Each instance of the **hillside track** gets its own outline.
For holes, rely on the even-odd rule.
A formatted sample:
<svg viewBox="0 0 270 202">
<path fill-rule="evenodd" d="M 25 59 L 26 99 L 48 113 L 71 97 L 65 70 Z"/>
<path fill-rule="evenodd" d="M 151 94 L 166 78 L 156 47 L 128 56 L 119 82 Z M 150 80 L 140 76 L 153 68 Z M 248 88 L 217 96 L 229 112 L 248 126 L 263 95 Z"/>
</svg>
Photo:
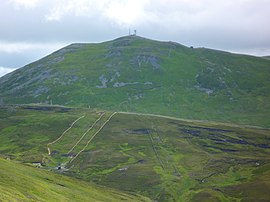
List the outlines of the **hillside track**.
<svg viewBox="0 0 270 202">
<path fill-rule="evenodd" d="M 118 114 L 123 114 L 132 115 L 145 116 L 161 118 L 172 120 L 182 121 L 190 123 L 203 124 L 209 124 L 214 125 L 227 126 L 237 128 L 243 128 L 243 127 L 247 128 L 256 129 L 269 130 L 270 128 L 257 126 L 251 125 L 242 125 L 230 123 L 224 122 L 218 122 L 206 120 L 188 119 L 181 118 L 170 116 L 155 114 L 147 113 L 131 112 L 119 111 Z"/>
<path fill-rule="evenodd" d="M 78 145 L 89 131 L 95 127 L 95 126 L 105 114 L 105 113 L 106 112 L 102 113 L 98 119 L 90 126 L 92 127 L 89 127 L 81 137 L 75 144 L 68 152 L 69 155 L 73 150 L 74 150 L 77 145 L 78 147 Z"/>
<path fill-rule="evenodd" d="M 56 143 L 57 142 L 62 138 L 65 134 L 66 133 L 73 127 L 75 123 L 79 121 L 81 119 L 85 117 L 85 115 L 82 116 L 78 118 L 71 124 L 69 128 L 68 128 L 62 133 L 60 137 L 59 137 L 55 140 L 47 144 L 48 155 L 51 155 L 51 152 L 49 146 Z"/>
<path fill-rule="evenodd" d="M 157 149 L 155 144 L 151 133 L 149 133 L 149 136 L 152 148 L 154 152 L 157 159 L 158 159 L 159 163 L 163 170 L 164 170 L 165 167 L 163 162 L 159 154 L 158 153 Z"/>
<path fill-rule="evenodd" d="M 98 134 L 106 125 L 111 119 L 112 117 L 118 113 L 119 112 L 115 112 L 110 115 L 110 116 L 98 130 L 99 131 L 95 131 L 97 132 L 90 138 L 86 144 L 83 149 L 78 152 L 75 157 L 70 160 L 69 163 L 71 163 L 85 150 L 91 142 Z"/>
<path fill-rule="evenodd" d="M 180 177 L 181 175 L 176 165 L 177 165 L 177 162 L 173 159 L 169 153 L 168 149 L 169 147 L 165 142 L 159 133 L 153 122 L 152 123 L 152 131 L 148 133 L 149 137 L 149 140 L 156 157 L 159 163 L 159 164 L 165 173 L 170 174 L 170 175 Z"/>
</svg>

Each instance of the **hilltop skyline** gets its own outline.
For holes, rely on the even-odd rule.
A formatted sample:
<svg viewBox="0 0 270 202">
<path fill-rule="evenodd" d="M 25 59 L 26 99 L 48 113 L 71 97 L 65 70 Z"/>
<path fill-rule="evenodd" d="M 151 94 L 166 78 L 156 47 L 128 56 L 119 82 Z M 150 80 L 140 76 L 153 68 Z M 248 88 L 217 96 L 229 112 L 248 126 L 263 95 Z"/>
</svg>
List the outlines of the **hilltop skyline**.
<svg viewBox="0 0 270 202">
<path fill-rule="evenodd" d="M 269 10 L 270 8 L 270 2 L 265 0 L 241 0 L 235 1 L 229 0 L 215 1 L 211 0 L 197 1 L 175 0 L 165 1 L 142 0 L 136 1 L 107 0 L 95 1 L 79 0 L 75 1 L 69 0 L 54 1 L 50 0 L 3 0 L 0 10 L 0 17 L 5 20 L 0 21 L 0 25 L 2 29 L 0 36 L 0 76 L 13 69 L 21 67 L 71 43 L 80 42 L 87 42 L 92 43 L 106 41 L 123 36 L 128 35 L 129 29 L 133 30 L 136 29 L 139 35 L 148 38 L 164 41 L 173 41 L 188 46 L 203 47 L 239 53 L 261 56 L 270 54 L 270 29 L 266 20 L 270 18 Z"/>
</svg>

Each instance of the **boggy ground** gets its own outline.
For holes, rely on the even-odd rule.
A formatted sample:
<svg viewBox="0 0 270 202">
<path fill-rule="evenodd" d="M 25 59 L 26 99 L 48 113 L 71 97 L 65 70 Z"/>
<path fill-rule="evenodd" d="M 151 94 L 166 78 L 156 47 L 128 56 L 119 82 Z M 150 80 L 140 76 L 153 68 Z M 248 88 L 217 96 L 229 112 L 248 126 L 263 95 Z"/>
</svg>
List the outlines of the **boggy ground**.
<svg viewBox="0 0 270 202">
<path fill-rule="evenodd" d="M 1 107 L 0 123 L 0 153 L 2 157 L 14 159 L 27 163 L 40 162 L 43 168 L 79 178 L 91 182 L 129 192 L 134 192 L 147 196 L 156 201 L 237 201 L 241 200 L 248 201 L 269 201 L 270 179 L 270 133 L 269 129 L 247 127 L 207 122 L 196 122 L 148 115 L 116 113 L 98 110 L 78 109 L 60 110 L 56 108 L 52 110 L 34 110 L 30 108 L 14 107 Z M 85 115 L 56 143 L 49 146 L 53 153 L 48 156 L 47 145 L 55 140 L 77 119 Z M 73 146 L 76 145 L 72 152 L 68 153 Z M 57 170 L 58 165 L 61 165 L 61 171 Z"/>
</svg>

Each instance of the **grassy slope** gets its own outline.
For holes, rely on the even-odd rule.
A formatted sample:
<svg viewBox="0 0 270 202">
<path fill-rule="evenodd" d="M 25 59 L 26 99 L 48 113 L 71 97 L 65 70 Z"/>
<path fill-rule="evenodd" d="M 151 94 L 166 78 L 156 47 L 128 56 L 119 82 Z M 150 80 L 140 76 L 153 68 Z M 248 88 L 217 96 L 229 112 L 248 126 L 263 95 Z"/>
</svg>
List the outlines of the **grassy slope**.
<svg viewBox="0 0 270 202">
<path fill-rule="evenodd" d="M 213 123 L 192 122 L 148 116 L 121 114 L 116 114 L 97 135 L 80 155 L 74 161 L 69 162 L 70 158 L 66 155 L 72 146 L 78 141 L 85 130 L 96 121 L 100 115 L 90 109 L 42 108 L 36 106 L 29 109 L 9 107 L 1 109 L 0 130 L 0 155 L 25 162 L 42 162 L 44 168 L 52 170 L 60 163 L 70 170 L 60 172 L 88 181 L 130 192 L 135 192 L 149 197 L 154 200 L 163 201 L 237 201 L 241 199 L 254 201 L 265 200 L 269 199 L 270 178 L 269 139 L 269 129 L 249 128 Z M 106 121 L 112 113 L 108 111 L 85 137 L 72 154 L 74 156 Z M 80 120 L 59 142 L 51 145 L 52 155 L 48 156 L 46 145 L 57 138 L 72 122 L 85 113 L 85 118 Z"/>
<path fill-rule="evenodd" d="M 35 168 L 10 161 L 5 160 L 0 158 L 0 200 L 3 201 L 69 201 L 80 201 L 84 202 L 89 201 L 119 201 L 123 200 L 132 201 L 149 201 L 145 198 L 134 195 L 130 195 L 111 189 L 97 186 L 72 178 L 56 174 L 40 169 Z"/>
<path fill-rule="evenodd" d="M 254 200 L 269 198 L 269 183 L 270 172 L 269 145 L 264 145 L 269 139 L 269 130 L 258 130 L 235 128 L 223 126 L 211 126 L 211 124 L 195 124 L 178 121 L 132 115 L 125 115 L 117 114 L 107 126 L 95 139 L 85 152 L 69 165 L 77 176 L 92 181 L 126 190 L 135 190 L 156 200 L 165 201 L 187 201 L 191 200 L 206 201 L 216 200 L 229 201 L 244 199 Z M 118 183 L 119 178 L 127 184 Z M 260 190 L 255 186 L 261 186 Z"/>
<path fill-rule="evenodd" d="M 171 42 L 159 42 L 137 37 L 125 37 L 99 44 L 73 44 L 53 54 L 16 71 L 0 79 L 0 103 L 51 103 L 73 106 L 94 107 L 115 111 L 127 111 L 169 115 L 182 118 L 218 121 L 269 127 L 270 105 L 270 80 L 270 61 L 262 58 L 228 53 L 206 49 L 193 49 Z"/>
<path fill-rule="evenodd" d="M 262 58 L 269 59 L 270 59 L 270 56 L 265 56 Z"/>
</svg>

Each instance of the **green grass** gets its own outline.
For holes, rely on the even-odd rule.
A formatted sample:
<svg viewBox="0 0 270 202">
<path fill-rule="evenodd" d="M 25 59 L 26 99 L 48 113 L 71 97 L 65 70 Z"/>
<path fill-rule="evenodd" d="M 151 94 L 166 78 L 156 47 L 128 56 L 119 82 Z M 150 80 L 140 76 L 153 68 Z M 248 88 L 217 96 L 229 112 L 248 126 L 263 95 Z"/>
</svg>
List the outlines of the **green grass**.
<svg viewBox="0 0 270 202">
<path fill-rule="evenodd" d="M 270 197 L 270 143 L 270 79 L 270 60 L 265 58 L 234 54 L 202 48 L 190 48 L 171 42 L 159 42 L 137 37 L 123 37 L 115 40 L 98 44 L 72 44 L 42 59 L 0 78 L 0 158 L 0 198 L 4 200 L 42 201 L 145 201 L 141 195 L 157 201 L 267 201 Z M 108 121 L 114 111 L 139 112 L 145 115 L 117 113 Z M 75 120 L 83 116 L 58 141 L 49 145 L 63 134 Z M 32 168 L 35 163 L 41 163 L 42 169 Z M 150 114 L 173 116 L 169 117 L 154 116 Z M 60 164 L 62 170 L 56 170 Z M 47 145 L 51 152 L 49 156 Z M 106 113 L 101 117 L 102 112 Z"/>
<path fill-rule="evenodd" d="M 240 126 L 215 122 L 204 122 L 190 121 L 146 115 L 127 114 L 117 113 L 93 139 L 86 149 L 71 162 L 71 158 L 66 155 L 71 146 L 81 137 L 83 132 L 99 117 L 100 110 L 54 107 L 7 106 L 0 109 L 0 153 L 2 157 L 30 164 L 34 162 L 41 162 L 43 170 L 51 170 L 48 175 L 54 172 L 74 177 L 84 181 L 97 184 L 130 193 L 130 192 L 142 195 L 158 201 L 248 201 L 261 201 L 269 199 L 270 175 L 269 141 L 270 133 L 269 129 Z M 73 154 L 77 153 L 106 121 L 112 112 L 105 111 L 105 115 L 93 129 L 89 131 Z M 55 153 L 49 156 L 46 148 L 48 143 L 56 139 L 69 127 L 71 123 L 85 113 L 85 118 L 81 119 L 74 126 L 60 141 L 50 147 Z M 66 168 L 59 171 L 55 170 L 60 163 Z M 59 178 L 64 176 L 59 174 Z"/>
<path fill-rule="evenodd" d="M 13 103 L 50 103 L 70 106 L 98 108 L 114 111 L 126 111 L 168 115 L 181 118 L 205 120 L 269 127 L 270 111 L 270 80 L 270 61 L 265 58 L 234 54 L 202 48 L 190 48 L 171 42 L 160 42 L 138 37 L 123 37 L 115 40 L 98 44 L 73 44 L 42 59 L 26 66 L 0 79 L 0 103 L 8 104 Z"/>
<path fill-rule="evenodd" d="M 116 190 L 87 183 L 76 179 L 61 175 L 46 171 L 42 169 L 32 167 L 11 161 L 8 161 L 0 158 L 0 197 L 1 201 L 72 201 L 102 201 L 106 202 L 113 201 L 151 201 L 146 198 L 136 195 L 127 194 Z"/>
</svg>

